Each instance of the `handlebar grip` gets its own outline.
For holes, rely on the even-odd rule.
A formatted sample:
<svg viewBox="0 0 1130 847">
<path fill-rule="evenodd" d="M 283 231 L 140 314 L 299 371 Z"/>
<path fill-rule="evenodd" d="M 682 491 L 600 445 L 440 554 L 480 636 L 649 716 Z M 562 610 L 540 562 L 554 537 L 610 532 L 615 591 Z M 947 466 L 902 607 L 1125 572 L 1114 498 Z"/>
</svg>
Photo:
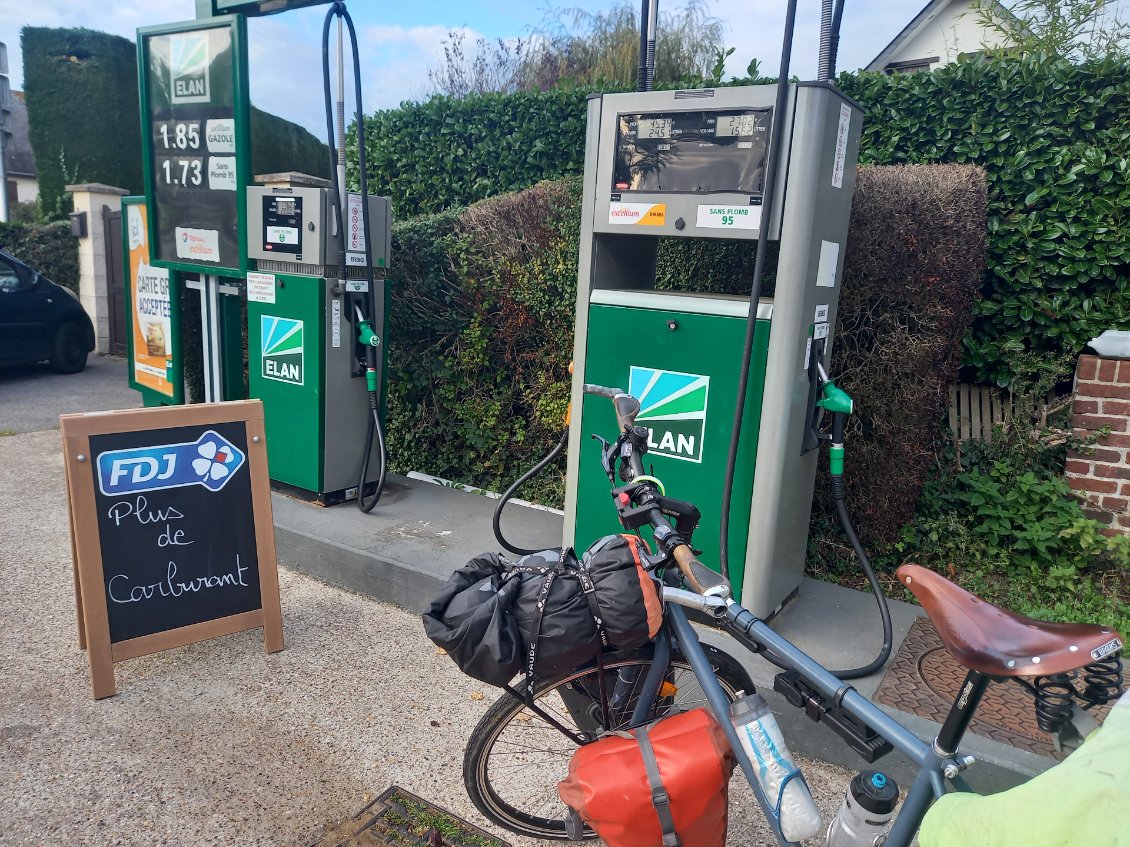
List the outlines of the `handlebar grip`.
<svg viewBox="0 0 1130 847">
<path fill-rule="evenodd" d="M 679 568 L 688 584 L 695 591 L 700 594 L 709 594 L 717 596 L 730 596 L 730 584 L 724 577 L 707 567 L 695 558 L 689 546 L 682 544 L 674 548 L 673 554 Z"/>
<path fill-rule="evenodd" d="M 599 385 L 585 383 L 582 389 L 584 394 L 588 394 L 607 397 L 613 399 L 619 395 L 624 393 L 622 389 L 607 387 Z"/>
</svg>

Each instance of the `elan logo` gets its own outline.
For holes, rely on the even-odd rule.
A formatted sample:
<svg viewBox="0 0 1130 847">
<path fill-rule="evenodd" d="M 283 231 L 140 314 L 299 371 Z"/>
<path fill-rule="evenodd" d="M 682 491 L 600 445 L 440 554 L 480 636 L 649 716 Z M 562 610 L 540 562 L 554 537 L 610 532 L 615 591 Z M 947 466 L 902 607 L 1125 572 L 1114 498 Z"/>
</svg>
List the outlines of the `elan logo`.
<svg viewBox="0 0 1130 847">
<path fill-rule="evenodd" d="M 98 484 L 102 493 L 107 496 L 119 496 L 194 485 L 201 485 L 214 492 L 221 490 L 246 461 L 244 452 L 216 432 L 208 430 L 195 441 L 141 448 L 132 448 L 101 453 L 97 458 Z"/>
<path fill-rule="evenodd" d="M 170 92 L 172 104 L 205 103 L 210 102 L 208 67 L 209 62 L 207 33 L 192 33 L 174 34 L 170 36 Z"/>
<path fill-rule="evenodd" d="M 261 344 L 262 376 L 267 379 L 300 385 L 304 384 L 304 332 L 303 321 L 292 319 L 261 315 Z"/>
<path fill-rule="evenodd" d="M 639 399 L 642 408 L 635 422 L 649 430 L 649 453 L 701 464 L 709 385 L 709 377 L 636 366 L 630 366 L 629 393 Z"/>
</svg>

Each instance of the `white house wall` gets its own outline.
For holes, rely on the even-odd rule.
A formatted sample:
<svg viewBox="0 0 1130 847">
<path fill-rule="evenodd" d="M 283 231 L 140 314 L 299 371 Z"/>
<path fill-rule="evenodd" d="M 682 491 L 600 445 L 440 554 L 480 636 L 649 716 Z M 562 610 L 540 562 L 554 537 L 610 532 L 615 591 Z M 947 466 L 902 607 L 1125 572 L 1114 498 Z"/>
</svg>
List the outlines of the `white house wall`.
<svg viewBox="0 0 1130 847">
<path fill-rule="evenodd" d="M 1000 46 L 1001 40 L 997 32 L 984 30 L 976 12 L 969 3 L 954 2 L 947 5 L 933 20 L 926 24 L 895 53 L 887 58 L 886 64 L 908 62 L 937 57 L 930 65 L 931 70 L 957 60 L 960 55 L 977 52 L 988 47 Z"/>
</svg>

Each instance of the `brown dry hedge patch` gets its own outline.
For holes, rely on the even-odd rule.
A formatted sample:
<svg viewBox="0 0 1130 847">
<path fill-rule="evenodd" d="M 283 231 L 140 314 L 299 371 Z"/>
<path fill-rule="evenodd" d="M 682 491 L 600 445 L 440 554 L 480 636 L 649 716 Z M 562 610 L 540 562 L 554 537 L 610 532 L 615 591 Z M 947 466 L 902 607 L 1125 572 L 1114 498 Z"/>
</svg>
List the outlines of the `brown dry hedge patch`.
<svg viewBox="0 0 1130 847">
<path fill-rule="evenodd" d="M 986 262 L 986 178 L 980 167 L 959 165 L 861 167 L 853 205 L 832 363 L 837 382 L 854 397 L 856 408 L 849 427 L 846 478 L 848 508 L 867 542 L 882 544 L 892 542 L 911 516 L 934 458 L 940 422 L 948 403 L 948 387 L 956 380 L 961 340 L 968 326 Z M 828 515 L 826 478 L 819 475 L 817 509 Z"/>
</svg>

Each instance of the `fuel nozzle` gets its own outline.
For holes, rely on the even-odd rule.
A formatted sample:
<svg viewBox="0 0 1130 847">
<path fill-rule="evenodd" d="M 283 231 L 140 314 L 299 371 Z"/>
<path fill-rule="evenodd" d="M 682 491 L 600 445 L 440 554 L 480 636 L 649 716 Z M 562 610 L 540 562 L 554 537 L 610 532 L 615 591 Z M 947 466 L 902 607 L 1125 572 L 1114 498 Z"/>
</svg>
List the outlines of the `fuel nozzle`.
<svg viewBox="0 0 1130 847">
<path fill-rule="evenodd" d="M 366 376 L 367 390 L 373 395 L 378 389 L 375 350 L 381 343 L 380 337 L 372 330 L 369 320 L 365 318 L 359 306 L 355 304 L 356 324 L 359 343 L 366 348 Z"/>
<path fill-rule="evenodd" d="M 832 428 L 831 445 L 829 454 L 830 464 L 829 470 L 833 477 L 842 477 L 844 465 L 844 444 L 847 418 L 853 412 L 853 400 L 847 393 L 835 385 L 834 381 L 829 378 L 820 366 L 820 375 L 822 379 L 821 398 L 815 404 L 832 415 Z"/>
</svg>

